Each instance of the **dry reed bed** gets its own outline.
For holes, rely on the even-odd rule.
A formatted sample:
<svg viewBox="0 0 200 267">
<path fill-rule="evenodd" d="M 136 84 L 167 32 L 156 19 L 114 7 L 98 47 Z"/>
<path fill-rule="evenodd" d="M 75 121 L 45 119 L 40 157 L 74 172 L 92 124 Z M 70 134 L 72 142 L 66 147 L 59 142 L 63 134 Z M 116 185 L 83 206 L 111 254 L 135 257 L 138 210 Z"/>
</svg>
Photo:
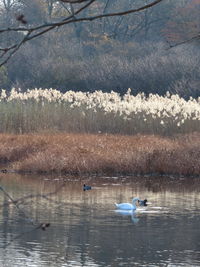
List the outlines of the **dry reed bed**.
<svg viewBox="0 0 200 267">
<path fill-rule="evenodd" d="M 26 135 L 18 135 L 0 134 L 0 161 L 2 165 L 8 169 L 13 169 L 20 172 L 53 173 L 90 174 L 107 174 L 111 175 L 118 174 L 145 174 L 149 173 L 193 175 L 200 175 L 200 133 L 185 135 L 181 135 L 171 138 L 150 135 L 120 136 L 122 135 L 84 134 L 48 134 Z"/>
<path fill-rule="evenodd" d="M 36 89 L 23 91 L 12 89 L 10 93 L 2 90 L 0 97 L 0 133 L 17 133 L 19 134 L 41 132 L 41 131 L 62 132 L 92 133 L 131 134 L 147 134 L 170 135 L 181 133 L 188 133 L 196 131 L 200 131 L 200 97 L 196 99 L 191 98 L 187 101 L 177 95 L 170 95 L 168 92 L 165 97 L 151 94 L 146 97 L 143 92 L 135 96 L 131 94 L 131 89 L 128 89 L 127 93 L 122 96 L 116 92 L 104 93 L 101 91 L 96 91 L 92 93 L 86 92 L 81 92 L 67 91 L 63 93 L 57 90 L 51 89 Z"/>
</svg>

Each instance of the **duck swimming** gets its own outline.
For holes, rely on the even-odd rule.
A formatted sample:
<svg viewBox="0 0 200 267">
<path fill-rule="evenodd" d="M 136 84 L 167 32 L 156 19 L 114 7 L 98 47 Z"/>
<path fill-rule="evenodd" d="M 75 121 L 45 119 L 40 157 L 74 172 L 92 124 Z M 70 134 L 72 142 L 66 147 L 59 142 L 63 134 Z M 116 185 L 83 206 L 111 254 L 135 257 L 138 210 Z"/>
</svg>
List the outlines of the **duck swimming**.
<svg viewBox="0 0 200 267">
<path fill-rule="evenodd" d="M 84 184 L 83 187 L 83 191 L 90 190 L 92 189 L 92 187 L 88 185 Z"/>
<path fill-rule="evenodd" d="M 138 202 L 140 207 L 141 206 L 147 206 L 147 199 L 143 199 L 145 200 L 139 200 Z"/>
<path fill-rule="evenodd" d="M 132 200 L 132 204 L 130 203 L 121 203 L 119 204 L 115 203 L 115 204 L 118 209 L 125 210 L 136 210 L 137 206 L 136 208 L 136 202 L 140 201 L 140 199 L 136 197 L 137 198 L 133 198 Z"/>
</svg>

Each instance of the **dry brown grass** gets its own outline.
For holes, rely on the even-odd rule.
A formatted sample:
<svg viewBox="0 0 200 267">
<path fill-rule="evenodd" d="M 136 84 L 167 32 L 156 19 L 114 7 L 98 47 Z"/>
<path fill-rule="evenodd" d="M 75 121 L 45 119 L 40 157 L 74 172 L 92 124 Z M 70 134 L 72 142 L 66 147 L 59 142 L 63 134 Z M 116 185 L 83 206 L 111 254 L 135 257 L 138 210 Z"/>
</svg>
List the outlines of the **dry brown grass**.
<svg viewBox="0 0 200 267">
<path fill-rule="evenodd" d="M 186 135 L 179 135 L 171 138 L 149 135 L 122 136 L 118 135 L 67 134 L 49 134 L 27 135 L 20 135 L 0 134 L 0 161 L 3 167 L 22 172 L 42 172 L 49 173 L 53 172 L 62 173 L 85 174 L 133 174 L 156 173 L 169 174 L 200 175 L 200 133 Z"/>
</svg>

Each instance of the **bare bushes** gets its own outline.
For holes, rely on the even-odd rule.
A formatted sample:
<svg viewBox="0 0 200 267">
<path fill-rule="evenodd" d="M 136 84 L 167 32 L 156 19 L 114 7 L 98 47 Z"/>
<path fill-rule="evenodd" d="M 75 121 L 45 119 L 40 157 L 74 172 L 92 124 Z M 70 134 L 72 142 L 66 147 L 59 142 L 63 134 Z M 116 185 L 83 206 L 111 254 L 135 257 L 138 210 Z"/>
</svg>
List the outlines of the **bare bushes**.
<svg viewBox="0 0 200 267">
<path fill-rule="evenodd" d="M 125 57 L 122 52 L 117 55 L 108 54 L 93 58 L 85 61 L 85 67 L 81 73 L 81 77 L 85 82 L 87 90 L 91 90 L 96 89 L 105 91 L 114 90 L 123 93 L 126 88 L 133 88 L 135 94 L 140 92 L 151 93 L 157 93 L 163 96 L 168 91 L 173 94 L 176 93 L 183 97 L 188 98 L 191 96 L 196 97 L 200 96 L 200 67 L 199 63 L 200 59 L 198 49 L 190 47 L 190 49 L 182 47 L 178 47 L 171 50 L 167 50 L 161 45 L 156 49 L 152 49 L 153 43 L 147 43 L 146 45 L 151 47 L 146 54 L 138 56 L 138 49 L 129 50 Z"/>
<path fill-rule="evenodd" d="M 30 137 L 32 136 L 27 136 L 1 134 L 0 137 L 0 164 L 5 165 L 12 163 L 16 161 L 22 160 L 26 158 L 31 154 L 31 155 L 38 151 L 38 150 L 42 151 L 45 146 L 46 142 L 44 138 L 42 138 L 39 136 L 34 136 L 34 138 Z"/>
<path fill-rule="evenodd" d="M 22 89 L 39 87 L 46 88 L 53 87 L 61 90 L 88 91 L 100 90 L 107 92 L 113 90 L 123 94 L 127 91 L 128 88 L 132 88 L 135 95 L 140 92 L 149 93 L 157 93 L 162 96 L 168 91 L 173 94 L 178 94 L 187 99 L 191 96 L 196 97 L 200 96 L 200 58 L 199 47 L 195 47 L 191 45 L 175 47 L 169 50 L 167 45 L 163 43 L 153 42 L 148 41 L 141 43 L 131 41 L 127 42 L 120 42 L 116 40 L 109 39 L 103 42 L 100 41 L 92 42 L 93 48 L 87 43 L 77 43 L 77 40 L 72 38 L 69 43 L 63 45 L 62 50 L 59 46 L 53 53 L 48 52 L 48 48 L 40 51 L 39 58 L 34 56 L 36 51 L 31 49 L 30 45 L 26 46 L 23 55 L 19 56 L 19 60 L 13 59 L 9 65 L 9 70 L 10 83 L 15 87 L 21 87 Z M 30 62 L 23 59 L 31 56 Z"/>
<path fill-rule="evenodd" d="M 45 134 L 43 135 L 1 135 L 0 138 L 1 157 L 7 157 L 10 159 L 8 168 L 21 172 L 54 173 L 89 174 L 150 174 L 157 173 L 162 174 L 195 175 L 199 175 L 200 171 L 200 134 L 180 135 L 172 139 L 155 136 L 146 136 L 138 135 L 134 136 L 104 135 L 100 134 L 96 135 L 72 134 Z"/>
</svg>

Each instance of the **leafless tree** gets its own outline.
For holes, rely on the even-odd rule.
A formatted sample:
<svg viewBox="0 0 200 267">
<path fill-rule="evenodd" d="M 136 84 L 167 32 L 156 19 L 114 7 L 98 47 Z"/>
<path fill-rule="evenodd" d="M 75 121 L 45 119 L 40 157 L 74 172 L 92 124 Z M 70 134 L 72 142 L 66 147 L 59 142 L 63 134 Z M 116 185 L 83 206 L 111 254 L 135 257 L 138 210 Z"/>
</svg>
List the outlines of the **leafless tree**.
<svg viewBox="0 0 200 267">
<path fill-rule="evenodd" d="M 59 4 L 67 5 L 68 12 L 66 16 L 56 20 L 50 20 L 50 22 L 39 23 L 38 25 L 34 25 L 29 22 L 29 17 L 22 13 L 17 15 L 15 19 L 19 24 L 16 26 L 11 26 L 7 24 L 5 28 L 0 28 L 0 35 L 7 34 L 17 34 L 18 38 L 12 39 L 16 41 L 9 42 L 9 45 L 7 44 L 1 47 L 0 48 L 0 67 L 8 62 L 11 57 L 21 48 L 21 46 L 27 42 L 45 34 L 50 31 L 68 24 L 76 24 L 80 22 L 90 22 L 95 20 L 104 18 L 109 17 L 121 17 L 129 14 L 141 12 L 145 11 L 157 5 L 165 0 L 153 0 L 149 3 L 135 8 L 130 8 L 130 7 L 126 10 L 120 10 L 116 12 L 107 11 L 108 4 L 114 0 L 108 0 L 104 2 L 99 0 L 62 0 L 58 1 L 48 0 L 49 16 L 50 18 L 54 3 L 55 4 L 61 3 Z M 98 2 L 103 2 L 104 4 L 103 9 L 95 9 Z M 12 0 L 6 2 L 10 2 L 14 3 L 16 1 Z M 19 0 L 18 3 L 24 2 Z M 91 10 L 95 10 L 95 12 L 91 12 Z"/>
</svg>

